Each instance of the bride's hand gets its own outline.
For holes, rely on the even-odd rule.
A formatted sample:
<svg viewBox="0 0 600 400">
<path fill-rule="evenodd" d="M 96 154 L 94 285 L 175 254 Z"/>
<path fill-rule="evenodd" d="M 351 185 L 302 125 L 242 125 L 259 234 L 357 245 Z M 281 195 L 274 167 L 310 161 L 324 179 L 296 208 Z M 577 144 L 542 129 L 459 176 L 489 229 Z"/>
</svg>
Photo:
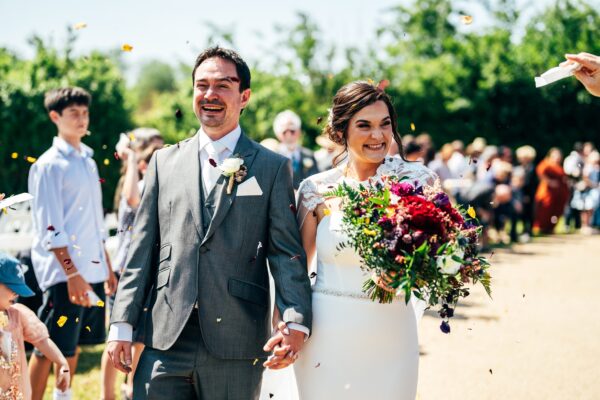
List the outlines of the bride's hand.
<svg viewBox="0 0 600 400">
<path fill-rule="evenodd" d="M 396 274 L 397 273 L 392 271 L 389 273 L 383 273 L 380 275 L 375 274 L 375 272 L 372 276 L 372 279 L 378 287 L 388 292 L 394 292 L 397 290 L 389 286 L 393 281 L 393 276 L 394 278 Z"/>
<path fill-rule="evenodd" d="M 268 342 L 264 346 L 264 351 L 273 351 L 273 353 L 263 365 L 264 366 L 270 369 L 282 369 L 287 367 L 295 362 L 304 343 L 304 333 L 299 331 L 289 329 L 284 321 L 280 321 L 277 325 L 277 330 Z"/>
</svg>

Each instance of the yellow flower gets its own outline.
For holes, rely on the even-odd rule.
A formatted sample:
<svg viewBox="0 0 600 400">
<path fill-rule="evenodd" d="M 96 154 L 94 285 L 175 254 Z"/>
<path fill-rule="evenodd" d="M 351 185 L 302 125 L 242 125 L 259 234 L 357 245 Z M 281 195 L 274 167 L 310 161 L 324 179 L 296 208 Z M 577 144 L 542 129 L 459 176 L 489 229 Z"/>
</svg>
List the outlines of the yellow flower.
<svg viewBox="0 0 600 400">
<path fill-rule="evenodd" d="M 364 234 L 370 236 L 376 236 L 377 234 L 378 233 L 374 230 L 370 230 L 366 228 L 364 228 L 363 231 Z"/>
<path fill-rule="evenodd" d="M 60 316 L 57 322 L 57 325 L 62 328 L 64 326 L 68 319 L 66 316 L 62 315 L 63 316 Z"/>
<path fill-rule="evenodd" d="M 470 206 L 467 211 L 467 213 L 471 218 L 475 218 L 476 217 L 476 213 L 475 209 L 471 206 Z"/>
</svg>

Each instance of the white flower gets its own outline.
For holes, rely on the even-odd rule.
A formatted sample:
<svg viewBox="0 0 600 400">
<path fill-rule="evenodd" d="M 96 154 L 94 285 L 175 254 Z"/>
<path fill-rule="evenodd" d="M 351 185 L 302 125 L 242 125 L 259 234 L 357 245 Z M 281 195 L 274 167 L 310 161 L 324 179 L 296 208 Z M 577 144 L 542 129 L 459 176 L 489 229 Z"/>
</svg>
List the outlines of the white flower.
<svg viewBox="0 0 600 400">
<path fill-rule="evenodd" d="M 306 158 L 303 160 L 303 164 L 304 168 L 309 169 L 313 167 L 314 166 L 314 162 L 313 160 L 309 158 Z"/>
<path fill-rule="evenodd" d="M 240 158 L 226 158 L 219 167 L 223 173 L 224 175 L 229 176 L 234 174 L 239 171 L 241 167 L 244 163 L 244 160 Z"/>
<path fill-rule="evenodd" d="M 454 254 L 439 256 L 437 259 L 437 265 L 441 272 L 447 275 L 455 275 L 459 270 L 462 264 L 456 261 L 451 256 L 454 255 L 462 259 L 464 255 L 464 251 L 461 249 L 455 250 Z"/>
</svg>

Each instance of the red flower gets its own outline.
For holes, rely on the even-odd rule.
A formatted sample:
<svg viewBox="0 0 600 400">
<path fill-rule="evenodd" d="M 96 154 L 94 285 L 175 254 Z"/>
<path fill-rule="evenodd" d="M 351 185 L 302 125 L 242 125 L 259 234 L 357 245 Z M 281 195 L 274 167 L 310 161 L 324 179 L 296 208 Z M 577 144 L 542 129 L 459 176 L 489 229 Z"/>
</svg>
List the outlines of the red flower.
<svg viewBox="0 0 600 400">
<path fill-rule="evenodd" d="M 446 237 L 446 230 L 444 224 L 444 213 L 436 207 L 433 203 L 419 196 L 407 196 L 401 198 L 400 201 L 407 209 L 407 214 L 410 215 L 410 219 L 409 224 L 412 230 L 421 230 L 429 236 L 435 234 L 442 240 Z"/>
</svg>

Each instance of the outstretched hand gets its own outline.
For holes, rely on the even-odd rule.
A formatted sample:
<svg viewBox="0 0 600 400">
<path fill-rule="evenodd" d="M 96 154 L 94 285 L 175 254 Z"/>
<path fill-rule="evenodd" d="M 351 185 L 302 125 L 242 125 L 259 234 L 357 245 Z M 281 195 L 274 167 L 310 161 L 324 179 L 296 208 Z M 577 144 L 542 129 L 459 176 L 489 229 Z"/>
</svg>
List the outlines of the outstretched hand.
<svg viewBox="0 0 600 400">
<path fill-rule="evenodd" d="M 566 54 L 567 61 L 560 65 L 569 64 L 576 61 L 578 63 L 583 67 L 574 73 L 575 77 L 583 84 L 589 93 L 600 98 L 600 57 L 589 53 L 582 52 L 577 54 Z"/>
<path fill-rule="evenodd" d="M 277 330 L 265 345 L 263 349 L 266 351 L 272 351 L 273 353 L 263 365 L 264 367 L 275 370 L 285 368 L 294 363 L 298 356 L 304 344 L 305 335 L 303 332 L 287 328 L 286 322 L 280 321 L 277 326 Z"/>
</svg>

